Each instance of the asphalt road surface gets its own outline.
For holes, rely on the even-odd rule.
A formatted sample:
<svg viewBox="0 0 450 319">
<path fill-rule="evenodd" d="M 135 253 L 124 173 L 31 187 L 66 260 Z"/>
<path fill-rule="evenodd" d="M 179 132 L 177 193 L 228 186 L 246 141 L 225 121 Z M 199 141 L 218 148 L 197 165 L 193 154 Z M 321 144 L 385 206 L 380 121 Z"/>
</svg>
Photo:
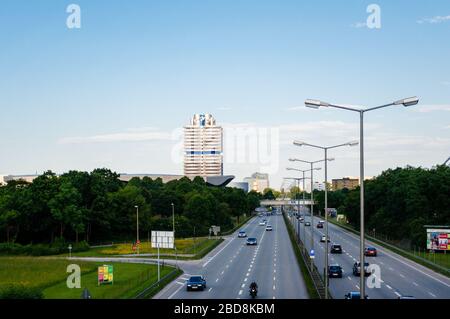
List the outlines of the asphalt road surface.
<svg viewBox="0 0 450 319">
<path fill-rule="evenodd" d="M 309 297 L 291 245 L 285 224 L 281 215 L 265 216 L 274 231 L 266 231 L 264 226 L 259 226 L 260 217 L 253 218 L 241 229 L 246 231 L 248 237 L 256 237 L 258 241 L 258 246 L 246 246 L 246 238 L 237 238 L 238 231 L 225 238 L 224 242 L 200 261 L 179 263 L 185 273 L 158 293 L 154 299 L 245 299 L 249 298 L 249 286 L 252 281 L 256 281 L 258 285 L 258 299 L 305 299 Z M 186 281 L 190 275 L 202 275 L 206 277 L 207 285 L 205 291 L 186 291 Z"/>
<path fill-rule="evenodd" d="M 379 265 L 381 272 L 380 288 L 369 288 L 366 281 L 366 294 L 372 299 L 391 299 L 406 295 L 422 299 L 438 298 L 443 299 L 450 298 L 450 279 L 371 242 L 366 240 L 366 246 L 375 246 L 378 252 L 378 257 L 365 257 L 366 263 Z M 329 222 L 329 235 L 330 239 L 329 248 L 333 243 L 342 245 L 343 254 L 329 254 L 329 264 L 339 264 L 343 269 L 343 278 L 330 278 L 330 292 L 333 298 L 342 299 L 348 291 L 359 291 L 360 278 L 353 275 L 352 270 L 354 262 L 359 261 L 359 236 L 349 232 Z M 310 251 L 311 231 L 314 226 L 314 243 L 315 257 L 314 261 L 319 270 L 324 270 L 325 258 L 325 243 L 320 242 L 321 236 L 325 234 L 325 227 L 321 229 L 315 228 L 319 219 L 315 216 L 311 226 L 304 226 L 304 223 L 300 223 L 300 239 L 306 238 L 306 246 Z M 305 221 L 311 221 L 311 216 L 305 216 Z"/>
</svg>

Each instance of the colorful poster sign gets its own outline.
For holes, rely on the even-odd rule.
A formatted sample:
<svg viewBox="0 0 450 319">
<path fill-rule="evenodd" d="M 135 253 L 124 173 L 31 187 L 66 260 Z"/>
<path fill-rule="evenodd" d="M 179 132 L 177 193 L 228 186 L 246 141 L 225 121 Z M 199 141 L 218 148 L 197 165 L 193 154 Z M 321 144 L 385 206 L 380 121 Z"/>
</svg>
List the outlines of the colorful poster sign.
<svg viewBox="0 0 450 319">
<path fill-rule="evenodd" d="M 432 250 L 440 250 L 445 251 L 450 250 L 450 229 L 427 229 L 427 249 Z"/>
<path fill-rule="evenodd" d="M 98 285 L 105 284 L 113 283 L 113 265 L 104 265 L 98 267 Z"/>
</svg>

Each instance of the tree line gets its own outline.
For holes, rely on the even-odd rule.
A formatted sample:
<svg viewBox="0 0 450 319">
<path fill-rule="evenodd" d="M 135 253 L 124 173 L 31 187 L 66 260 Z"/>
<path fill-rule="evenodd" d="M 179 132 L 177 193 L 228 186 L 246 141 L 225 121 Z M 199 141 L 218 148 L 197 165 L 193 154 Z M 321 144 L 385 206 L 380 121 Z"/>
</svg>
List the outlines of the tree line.
<svg viewBox="0 0 450 319">
<path fill-rule="evenodd" d="M 102 168 L 90 172 L 70 171 L 60 176 L 48 171 L 34 179 L 32 183 L 19 180 L 9 181 L 6 186 L 0 187 L 0 242 L 12 242 L 25 244 L 34 243 L 51 243 L 59 239 L 77 242 L 81 240 L 91 243 L 106 241 L 133 239 L 136 233 L 136 205 L 139 210 L 139 229 L 143 238 L 150 230 L 172 230 L 172 203 L 174 208 L 176 236 L 181 237 L 208 235 L 210 225 L 220 225 L 222 232 L 231 229 L 241 216 L 250 213 L 259 206 L 261 195 L 255 192 L 247 193 L 240 189 L 226 187 L 222 188 L 207 185 L 202 178 L 197 177 L 192 180 L 186 177 L 165 183 L 159 178 L 153 180 L 148 177 L 131 179 L 128 183 L 120 180 L 118 174 L 108 169 Z"/>
<path fill-rule="evenodd" d="M 426 243 L 426 232 L 425 225 L 449 225 L 450 221 L 450 166 L 440 165 L 430 169 L 410 167 L 391 169 L 385 171 L 375 178 L 365 181 L 365 226 L 367 230 L 381 234 L 388 234 L 391 239 L 401 242 L 405 245 L 425 247 Z M 328 207 L 336 208 L 339 214 L 344 214 L 352 226 L 359 230 L 360 216 L 360 187 L 352 190 L 345 189 L 328 192 Z M 323 215 L 324 207 L 324 191 L 315 191 L 314 196 L 318 203 L 318 209 Z"/>
</svg>

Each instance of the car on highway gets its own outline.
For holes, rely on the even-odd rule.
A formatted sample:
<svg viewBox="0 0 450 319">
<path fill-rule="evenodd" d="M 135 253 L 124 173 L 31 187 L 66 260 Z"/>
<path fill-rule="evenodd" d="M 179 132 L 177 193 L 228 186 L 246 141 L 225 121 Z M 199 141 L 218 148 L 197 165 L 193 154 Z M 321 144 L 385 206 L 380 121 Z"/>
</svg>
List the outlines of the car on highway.
<svg viewBox="0 0 450 319">
<path fill-rule="evenodd" d="M 343 272 L 342 267 L 338 264 L 332 264 L 328 266 L 330 267 L 329 268 L 328 275 L 330 278 L 342 278 L 343 274 Z"/>
<path fill-rule="evenodd" d="M 352 291 L 354 292 L 350 292 L 345 295 L 345 299 L 362 299 L 360 298 L 361 296 L 360 292 L 356 291 Z M 365 299 L 369 299 L 367 294 L 366 296 L 365 294 Z"/>
<path fill-rule="evenodd" d="M 246 246 L 247 245 L 257 245 L 257 239 L 252 237 L 251 238 L 247 238 Z"/>
<path fill-rule="evenodd" d="M 364 252 L 365 256 L 371 256 L 376 257 L 377 255 L 377 249 L 374 247 L 367 247 Z"/>
<path fill-rule="evenodd" d="M 265 230 L 268 231 L 272 231 L 273 229 L 271 225 L 267 225 Z"/>
<path fill-rule="evenodd" d="M 320 242 L 325 242 L 326 241 L 330 242 L 330 238 L 328 236 L 328 238 L 324 235 L 322 236 L 321 237 Z"/>
<path fill-rule="evenodd" d="M 204 290 L 206 287 L 206 281 L 204 277 L 200 275 L 194 275 L 196 276 L 191 276 L 187 281 L 186 285 L 186 289 L 187 291 L 194 290 Z"/>
<path fill-rule="evenodd" d="M 342 253 L 342 249 L 341 245 L 337 244 L 332 244 L 334 245 L 331 245 L 330 253 L 335 254 L 340 254 Z"/>
<path fill-rule="evenodd" d="M 304 221 L 304 219 L 305 218 L 301 217 L 298 219 L 300 223 L 303 223 Z"/>
<path fill-rule="evenodd" d="M 261 226 L 265 226 L 266 224 L 266 222 L 264 221 L 260 221 L 259 224 Z"/>
<path fill-rule="evenodd" d="M 311 226 L 311 223 L 307 221 L 307 222 L 304 223 L 305 226 Z"/>
<path fill-rule="evenodd" d="M 323 228 L 324 226 L 324 222 L 323 221 L 319 221 L 316 226 L 318 228 Z"/>
<path fill-rule="evenodd" d="M 240 232 L 239 230 L 238 236 L 239 238 L 243 238 L 247 237 L 247 235 L 245 231 L 241 230 Z"/>
<path fill-rule="evenodd" d="M 358 276 L 360 276 L 361 271 L 360 262 L 355 262 L 353 266 L 353 275 Z M 369 276 L 370 274 L 369 269 L 368 271 L 369 264 L 370 263 L 366 262 L 364 264 L 364 276 Z"/>
</svg>

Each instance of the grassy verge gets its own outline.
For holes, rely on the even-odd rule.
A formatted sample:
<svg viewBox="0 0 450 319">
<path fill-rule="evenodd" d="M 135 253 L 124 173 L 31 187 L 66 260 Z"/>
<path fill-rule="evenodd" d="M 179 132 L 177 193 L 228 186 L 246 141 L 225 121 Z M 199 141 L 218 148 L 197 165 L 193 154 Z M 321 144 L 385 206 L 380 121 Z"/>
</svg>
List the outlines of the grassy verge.
<svg viewBox="0 0 450 319">
<path fill-rule="evenodd" d="M 138 299 L 150 299 L 166 286 L 168 284 L 180 276 L 183 272 L 181 269 L 174 269 L 173 271 L 166 275 L 166 277 L 161 278 L 161 281 L 156 285 L 152 285 L 144 290 L 143 293 L 139 294 Z"/>
<path fill-rule="evenodd" d="M 430 261 L 428 262 L 419 257 L 414 255 L 413 253 L 384 242 L 375 238 L 366 235 L 365 238 L 389 250 L 415 262 L 445 276 L 450 277 L 450 269 L 445 270 L 435 265 Z M 346 224 L 338 222 L 334 219 L 327 219 L 332 223 L 353 233 L 360 236 L 360 232 L 356 230 L 352 227 Z M 447 263 L 450 263 L 450 253 L 448 258 Z"/>
<path fill-rule="evenodd" d="M 190 238 L 176 239 L 175 242 L 178 254 L 194 254 L 194 255 L 216 245 L 218 240 L 214 238 L 208 239 L 208 237 L 201 237 L 197 238 Z M 81 257 L 107 257 L 131 254 L 135 254 L 131 243 L 127 243 L 125 244 L 117 244 L 105 247 L 96 247 L 84 252 L 73 253 L 72 256 Z M 142 242 L 140 246 L 140 254 L 157 254 L 158 252 L 157 248 L 152 248 L 150 243 L 146 242 Z M 174 258 L 175 251 L 172 249 L 160 249 L 160 255 L 169 258 Z M 63 255 L 67 257 L 67 254 Z"/>
<path fill-rule="evenodd" d="M 313 280 L 310 275 L 306 264 L 305 263 L 300 251 L 300 247 L 297 245 L 292 227 L 287 220 L 285 214 L 283 214 L 283 218 L 288 231 L 289 236 L 295 255 L 307 289 L 308 294 L 311 299 L 321 299 L 315 287 Z"/>
<path fill-rule="evenodd" d="M 26 287 L 41 289 L 45 298 L 52 299 L 80 299 L 83 289 L 87 287 L 93 299 L 106 299 L 133 298 L 144 289 L 157 281 L 157 265 L 140 264 L 107 263 L 114 266 L 114 284 L 98 286 L 97 279 L 97 267 L 104 263 L 81 261 L 70 261 L 62 259 L 56 259 L 32 257 L 2 257 L 0 260 L 0 289 L 6 288 L 11 285 L 20 285 Z M 66 284 L 67 276 L 70 275 L 66 271 L 68 265 L 75 263 L 81 267 L 81 288 L 69 289 Z M 161 269 L 161 277 L 165 276 L 173 271 L 173 267 L 166 266 Z M 163 284 L 159 284 L 158 290 L 162 288 Z"/>
</svg>

